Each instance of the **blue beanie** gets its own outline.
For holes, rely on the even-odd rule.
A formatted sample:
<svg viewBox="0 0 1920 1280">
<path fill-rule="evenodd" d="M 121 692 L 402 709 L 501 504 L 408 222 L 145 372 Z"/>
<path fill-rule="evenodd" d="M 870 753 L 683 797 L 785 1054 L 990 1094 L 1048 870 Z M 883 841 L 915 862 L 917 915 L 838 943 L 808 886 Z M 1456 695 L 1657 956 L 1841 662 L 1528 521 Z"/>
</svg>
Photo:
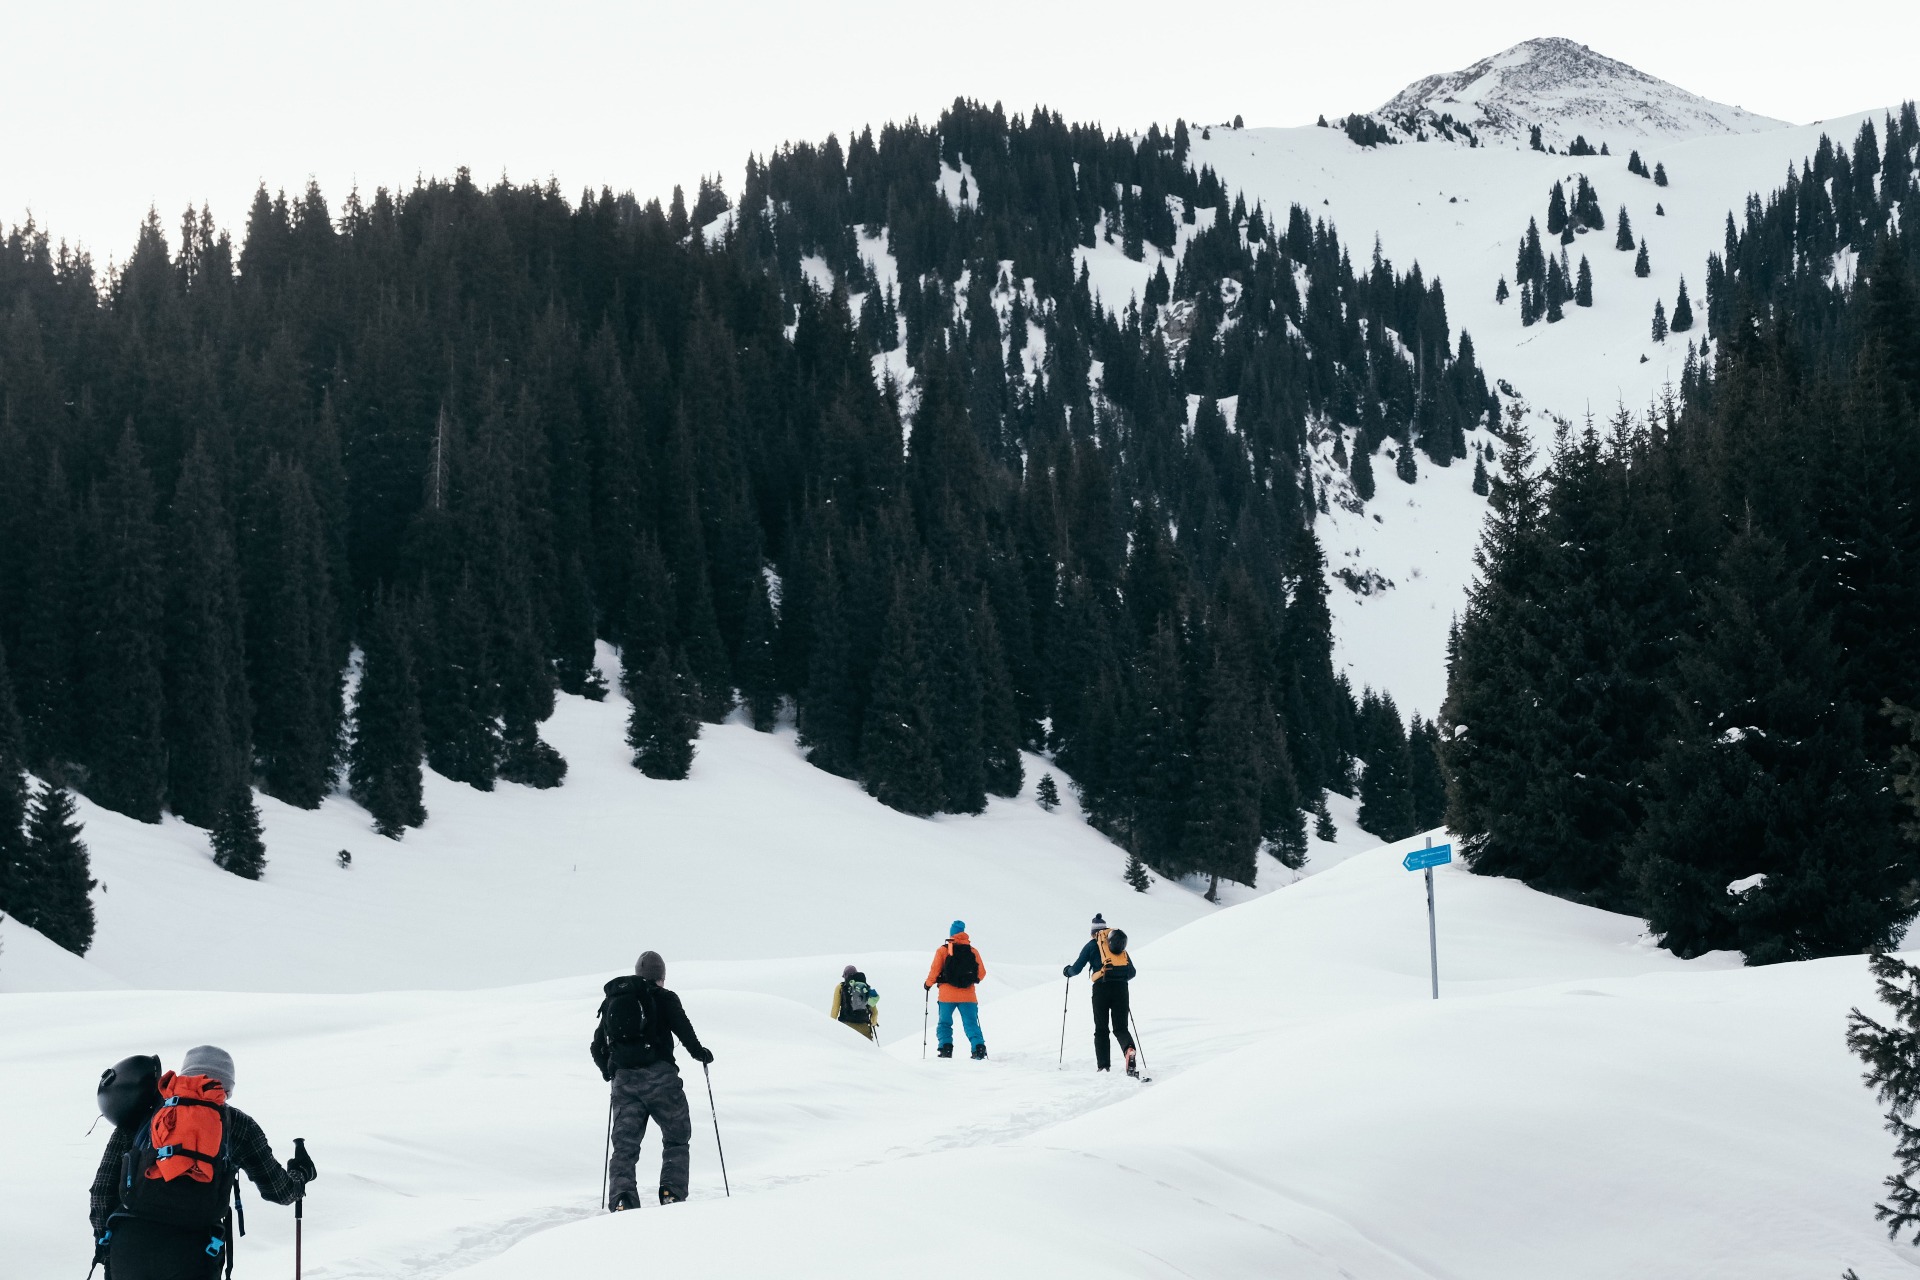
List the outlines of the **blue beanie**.
<svg viewBox="0 0 1920 1280">
<path fill-rule="evenodd" d="M 964 921 L 955 919 L 952 923 L 950 930 L 950 936 L 956 935 L 966 931 L 966 927 Z"/>
</svg>

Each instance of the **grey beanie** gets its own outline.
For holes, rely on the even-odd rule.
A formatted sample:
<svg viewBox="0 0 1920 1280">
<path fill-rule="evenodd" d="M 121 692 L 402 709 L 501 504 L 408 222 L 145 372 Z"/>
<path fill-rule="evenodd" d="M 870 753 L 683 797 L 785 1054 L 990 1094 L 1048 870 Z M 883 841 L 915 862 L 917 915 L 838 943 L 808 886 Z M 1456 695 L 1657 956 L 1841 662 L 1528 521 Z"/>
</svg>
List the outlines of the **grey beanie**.
<svg viewBox="0 0 1920 1280">
<path fill-rule="evenodd" d="M 859 971 L 856 965 L 852 964 L 848 964 L 843 971 L 843 979 L 851 979 L 855 978 Z"/>
<path fill-rule="evenodd" d="M 218 1081 L 230 1097 L 235 1091 L 235 1072 L 233 1059 L 229 1053 L 221 1048 L 209 1045 L 201 1045 L 188 1050 L 183 1057 L 180 1071 L 180 1075 L 193 1076 L 202 1075 L 211 1077 Z"/>
<path fill-rule="evenodd" d="M 641 954 L 636 962 L 635 971 L 638 976 L 660 983 L 664 981 L 666 970 L 664 959 L 655 951 L 646 951 Z"/>
</svg>

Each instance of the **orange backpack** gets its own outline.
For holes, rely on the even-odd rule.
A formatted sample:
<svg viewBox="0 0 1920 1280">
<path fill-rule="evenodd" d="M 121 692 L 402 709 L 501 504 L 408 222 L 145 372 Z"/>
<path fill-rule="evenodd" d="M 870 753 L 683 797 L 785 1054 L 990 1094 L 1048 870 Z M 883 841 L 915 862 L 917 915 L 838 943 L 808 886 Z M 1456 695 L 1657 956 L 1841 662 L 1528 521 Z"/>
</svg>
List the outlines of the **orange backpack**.
<svg viewBox="0 0 1920 1280">
<path fill-rule="evenodd" d="M 230 1274 L 233 1237 L 244 1232 L 225 1090 L 212 1076 L 187 1076 L 168 1071 L 157 1084 L 161 1100 L 151 1119 L 138 1129 L 122 1163 L 119 1181 L 120 1208 L 109 1220 L 109 1240 L 114 1218 L 127 1217 L 208 1232 L 207 1255 L 218 1259 L 224 1254 Z"/>
<path fill-rule="evenodd" d="M 225 1087 L 212 1076 L 183 1076 L 168 1071 L 158 1083 L 162 1102 L 150 1121 L 148 1139 L 154 1151 L 154 1163 L 145 1169 L 144 1178 L 171 1181 L 184 1175 L 199 1183 L 211 1183 L 215 1177 L 215 1163 L 225 1157 Z"/>
</svg>

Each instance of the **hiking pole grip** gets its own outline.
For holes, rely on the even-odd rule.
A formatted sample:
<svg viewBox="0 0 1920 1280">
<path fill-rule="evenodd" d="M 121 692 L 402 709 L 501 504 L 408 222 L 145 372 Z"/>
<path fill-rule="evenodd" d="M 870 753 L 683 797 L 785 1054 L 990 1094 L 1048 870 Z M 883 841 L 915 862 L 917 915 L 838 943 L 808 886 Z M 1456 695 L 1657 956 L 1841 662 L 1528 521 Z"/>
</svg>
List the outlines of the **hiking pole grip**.
<svg viewBox="0 0 1920 1280">
<path fill-rule="evenodd" d="M 714 1102 L 709 1065 L 703 1061 L 702 1065 L 708 1093 L 711 1113 L 716 1137 L 716 1146 L 723 1175 L 723 1184 L 728 1198 L 730 1198 L 730 1182 L 728 1178 L 717 1118 L 717 1108 Z"/>
</svg>

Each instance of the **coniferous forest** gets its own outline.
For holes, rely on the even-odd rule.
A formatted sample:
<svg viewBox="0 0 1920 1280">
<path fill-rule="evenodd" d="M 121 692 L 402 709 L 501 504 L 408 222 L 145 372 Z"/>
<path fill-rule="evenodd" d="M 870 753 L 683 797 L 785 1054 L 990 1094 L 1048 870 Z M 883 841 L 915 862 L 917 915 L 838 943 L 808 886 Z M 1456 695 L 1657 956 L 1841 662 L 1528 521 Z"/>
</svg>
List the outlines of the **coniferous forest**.
<svg viewBox="0 0 1920 1280">
<path fill-rule="evenodd" d="M 940 117 L 754 158 L 736 203 L 712 180 L 689 203 L 454 178 L 345 197 L 259 193 L 237 233 L 192 210 L 173 229 L 150 214 L 125 261 L 108 273 L 29 222 L 0 249 L 0 778 L 46 778 L 50 833 L 66 786 L 144 822 L 169 812 L 207 829 L 219 864 L 245 877 L 267 868 L 253 789 L 308 809 L 344 787 L 392 838 L 426 821 L 421 768 L 478 788 L 564 785 L 567 763 L 540 735 L 558 692 L 604 698 L 595 643 L 617 647 L 636 767 L 657 778 L 686 776 L 700 725 L 742 710 L 763 731 L 793 715 L 808 759 L 906 813 L 971 812 L 1022 787 L 1021 749 L 1050 750 L 1077 781 L 1090 820 L 1161 873 L 1253 881 L 1261 850 L 1296 865 L 1324 789 L 1348 789 L 1363 730 L 1406 767 L 1379 813 L 1399 826 L 1435 808 L 1430 725 L 1408 738 L 1390 704 L 1362 709 L 1333 666 L 1315 487 L 1305 463 L 1309 421 L 1352 436 L 1356 488 L 1371 495 L 1371 452 L 1392 436 L 1401 480 L 1466 457 L 1465 435 L 1494 409 L 1467 335 L 1450 333 L 1441 286 L 1374 256 L 1357 272 L 1332 226 L 1247 203 L 1188 160 L 1186 124 L 1136 138 L 960 101 Z M 50 834 L 30 853 L 24 787 L 0 791 L 0 909 L 30 919 L 84 907 L 85 848 Z M 1159 265 L 1137 303 L 1104 310 L 1074 251 L 1101 243 Z"/>
<path fill-rule="evenodd" d="M 1449 819 L 1476 871 L 1517 877 L 1550 892 L 1646 916 L 1664 945 L 1684 956 L 1735 948 L 1756 964 L 1890 946 L 1920 904 L 1920 846 L 1901 840 L 1893 762 L 1907 734 L 1896 708 L 1920 703 L 1920 189 L 1913 182 L 1920 132 L 1911 103 L 1879 130 L 1869 120 L 1849 150 L 1828 140 L 1766 201 L 1754 196 L 1706 268 L 1710 360 L 1690 355 L 1677 399 L 1565 432 L 1542 465 L 1516 437 L 1494 481 L 1476 588 L 1451 640 L 1451 680 L 1438 740 L 1449 778 Z"/>
</svg>

